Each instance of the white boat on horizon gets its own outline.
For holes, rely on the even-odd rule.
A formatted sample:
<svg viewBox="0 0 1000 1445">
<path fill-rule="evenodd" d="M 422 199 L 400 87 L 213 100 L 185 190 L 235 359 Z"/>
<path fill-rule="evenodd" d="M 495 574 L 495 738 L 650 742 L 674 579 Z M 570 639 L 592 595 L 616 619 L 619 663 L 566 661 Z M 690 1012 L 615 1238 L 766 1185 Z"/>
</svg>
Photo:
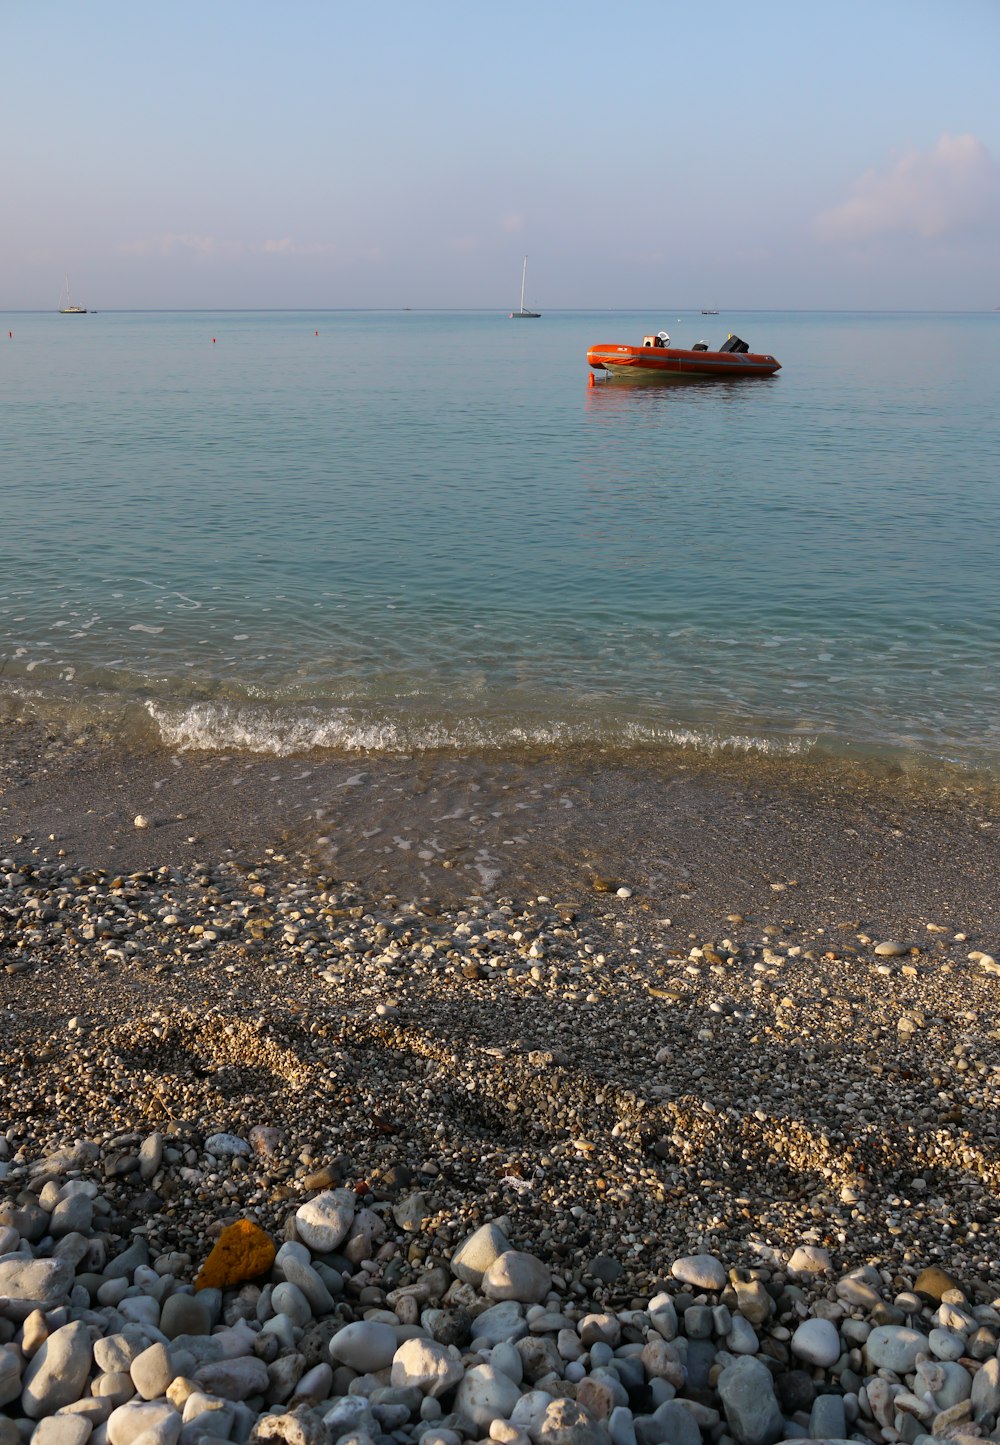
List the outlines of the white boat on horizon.
<svg viewBox="0 0 1000 1445">
<path fill-rule="evenodd" d="M 522 279 L 520 309 L 509 313 L 509 319 L 535 319 L 539 318 L 541 314 L 530 310 L 525 309 L 524 299 L 525 295 L 525 288 L 527 257 L 525 255 L 522 272 Z"/>
<path fill-rule="evenodd" d="M 64 292 L 58 310 L 59 314 L 71 314 L 75 315 L 86 314 L 88 309 L 72 303 L 68 274 L 65 278 Z"/>
</svg>

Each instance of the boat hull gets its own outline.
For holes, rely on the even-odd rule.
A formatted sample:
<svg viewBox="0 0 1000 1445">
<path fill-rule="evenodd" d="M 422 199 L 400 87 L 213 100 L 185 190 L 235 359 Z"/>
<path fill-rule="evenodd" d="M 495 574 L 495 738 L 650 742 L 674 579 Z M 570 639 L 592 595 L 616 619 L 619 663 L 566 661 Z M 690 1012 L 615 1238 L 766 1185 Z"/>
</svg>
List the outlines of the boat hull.
<svg viewBox="0 0 1000 1445">
<path fill-rule="evenodd" d="M 780 364 L 773 356 L 753 353 L 684 350 L 680 348 L 636 346 L 600 343 L 591 347 L 587 355 L 588 364 L 595 370 L 605 370 L 611 374 L 683 379 L 699 379 L 770 376 L 780 369 Z"/>
</svg>

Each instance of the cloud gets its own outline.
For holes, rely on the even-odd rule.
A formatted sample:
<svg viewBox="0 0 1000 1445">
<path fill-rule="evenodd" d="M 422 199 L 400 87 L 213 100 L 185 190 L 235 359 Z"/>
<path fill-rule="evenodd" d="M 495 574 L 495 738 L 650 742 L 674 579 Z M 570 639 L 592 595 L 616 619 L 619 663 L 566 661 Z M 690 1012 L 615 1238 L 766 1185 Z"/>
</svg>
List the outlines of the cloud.
<svg viewBox="0 0 1000 1445">
<path fill-rule="evenodd" d="M 945 132 L 930 151 L 907 150 L 896 155 L 885 171 L 869 170 L 859 179 L 849 200 L 817 216 L 816 231 L 823 240 L 856 242 L 890 234 L 908 234 L 931 240 L 968 229 L 1000 209 L 1000 170 L 986 145 L 973 134 L 953 135 Z"/>
<path fill-rule="evenodd" d="M 319 255 L 330 255 L 334 248 L 324 243 L 314 242 L 297 242 L 290 235 L 277 239 L 266 239 L 259 249 L 265 254 L 274 255 L 308 256 Z"/>
<path fill-rule="evenodd" d="M 188 234 L 167 233 L 123 243 L 119 248 L 121 254 L 133 256 L 145 256 L 168 257 L 187 253 L 204 257 L 222 256 L 229 257 L 240 253 L 244 248 L 240 242 L 224 241 L 212 236 L 203 236 Z"/>
<path fill-rule="evenodd" d="M 242 256 L 264 255 L 289 256 L 329 255 L 333 248 L 323 243 L 301 243 L 288 236 L 250 243 L 239 240 L 222 239 L 207 235 L 165 233 L 123 243 L 118 249 L 120 254 L 127 256 L 169 258 L 187 255 L 207 259 L 217 258 L 227 260 Z"/>
</svg>

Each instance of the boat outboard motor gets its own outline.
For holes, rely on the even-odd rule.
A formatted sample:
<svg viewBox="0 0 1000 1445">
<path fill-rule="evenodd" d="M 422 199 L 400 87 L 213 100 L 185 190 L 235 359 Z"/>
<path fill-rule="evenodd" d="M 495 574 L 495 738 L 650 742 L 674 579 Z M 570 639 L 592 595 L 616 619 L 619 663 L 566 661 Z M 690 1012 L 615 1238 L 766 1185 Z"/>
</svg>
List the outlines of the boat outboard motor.
<svg viewBox="0 0 1000 1445">
<path fill-rule="evenodd" d="M 662 330 L 657 333 L 657 342 L 660 347 L 669 347 L 670 341 L 669 334 L 665 331 Z"/>
<path fill-rule="evenodd" d="M 726 341 L 719 348 L 720 352 L 737 353 L 749 353 L 749 346 L 743 340 L 734 334 L 730 334 Z"/>
</svg>

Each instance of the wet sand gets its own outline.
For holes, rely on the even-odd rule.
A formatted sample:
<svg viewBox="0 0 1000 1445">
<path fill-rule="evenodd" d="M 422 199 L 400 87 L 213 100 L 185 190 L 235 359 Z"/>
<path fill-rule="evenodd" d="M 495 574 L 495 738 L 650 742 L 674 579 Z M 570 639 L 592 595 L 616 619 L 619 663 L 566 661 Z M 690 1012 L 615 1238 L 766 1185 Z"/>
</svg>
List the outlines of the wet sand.
<svg viewBox="0 0 1000 1445">
<path fill-rule="evenodd" d="M 72 737 L 33 723 L 5 726 L 0 745 L 0 825 L 4 837 L 27 847 L 119 871 L 279 849 L 328 873 L 401 898 L 430 898 L 450 907 L 471 896 L 523 896 L 542 891 L 584 899 L 605 882 L 628 886 L 651 909 L 709 935 L 734 911 L 764 923 L 794 918 L 825 927 L 848 924 L 887 936 L 930 920 L 1000 944 L 995 880 L 1000 872 L 1000 816 L 994 791 L 961 779 L 944 782 L 813 757 L 799 760 L 748 756 L 554 753 L 511 759 L 428 753 L 411 757 L 312 755 L 292 758 L 135 749 L 92 735 Z M 149 828 L 136 829 L 135 816 L 147 817 Z"/>
</svg>

